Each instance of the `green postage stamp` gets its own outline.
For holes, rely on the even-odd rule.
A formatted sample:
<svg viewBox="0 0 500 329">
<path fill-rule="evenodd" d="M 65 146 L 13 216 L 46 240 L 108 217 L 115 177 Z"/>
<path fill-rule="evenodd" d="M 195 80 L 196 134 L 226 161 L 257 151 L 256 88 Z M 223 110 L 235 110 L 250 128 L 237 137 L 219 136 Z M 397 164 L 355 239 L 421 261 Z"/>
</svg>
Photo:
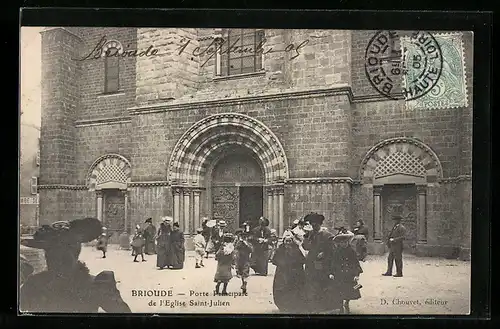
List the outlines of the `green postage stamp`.
<svg viewBox="0 0 500 329">
<path fill-rule="evenodd" d="M 420 97 L 406 101 L 406 105 L 408 110 L 449 108 L 468 107 L 468 100 L 465 71 L 466 69 L 462 37 L 462 33 L 454 33 L 437 34 L 433 35 L 439 45 L 442 56 L 442 67 L 441 74 L 437 82 L 431 90 Z M 407 50 L 410 54 L 416 45 L 412 43 L 409 37 L 403 37 L 401 40 L 401 48 Z M 410 84 L 414 77 L 410 68 L 403 79 L 403 86 Z"/>
</svg>

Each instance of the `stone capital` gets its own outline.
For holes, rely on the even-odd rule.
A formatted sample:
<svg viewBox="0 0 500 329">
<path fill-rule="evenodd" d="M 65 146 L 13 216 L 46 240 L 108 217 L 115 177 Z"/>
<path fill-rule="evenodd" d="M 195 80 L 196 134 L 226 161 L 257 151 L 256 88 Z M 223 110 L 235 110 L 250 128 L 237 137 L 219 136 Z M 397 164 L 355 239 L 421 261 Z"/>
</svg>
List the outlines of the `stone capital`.
<svg viewBox="0 0 500 329">
<path fill-rule="evenodd" d="M 383 187 L 382 185 L 375 185 L 377 186 L 373 186 L 373 194 L 375 195 L 379 195 L 380 197 Z"/>
<path fill-rule="evenodd" d="M 415 186 L 417 187 L 417 192 L 419 195 L 426 194 L 427 192 L 427 186 L 425 185 L 419 185 Z"/>
</svg>

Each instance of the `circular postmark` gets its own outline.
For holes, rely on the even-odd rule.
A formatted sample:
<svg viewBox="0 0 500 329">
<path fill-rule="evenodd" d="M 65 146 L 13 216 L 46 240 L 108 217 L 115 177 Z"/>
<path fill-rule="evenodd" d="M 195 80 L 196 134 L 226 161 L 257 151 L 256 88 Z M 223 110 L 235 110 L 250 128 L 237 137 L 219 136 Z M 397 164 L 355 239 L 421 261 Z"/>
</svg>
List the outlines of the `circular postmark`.
<svg viewBox="0 0 500 329">
<path fill-rule="evenodd" d="M 400 99 L 402 95 L 407 101 L 419 98 L 430 92 L 438 83 L 442 70 L 443 63 L 441 50 L 437 41 L 429 32 L 421 31 L 413 32 L 407 36 L 401 37 L 394 31 L 383 30 L 377 32 L 369 41 L 365 54 L 365 73 L 371 85 L 381 94 L 391 99 Z"/>
</svg>

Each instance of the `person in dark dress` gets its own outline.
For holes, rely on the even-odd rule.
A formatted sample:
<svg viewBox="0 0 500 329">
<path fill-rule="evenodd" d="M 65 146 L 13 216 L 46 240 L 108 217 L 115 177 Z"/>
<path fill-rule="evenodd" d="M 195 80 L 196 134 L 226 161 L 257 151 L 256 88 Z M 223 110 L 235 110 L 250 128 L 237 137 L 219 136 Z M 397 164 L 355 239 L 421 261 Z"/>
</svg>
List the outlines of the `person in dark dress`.
<svg viewBox="0 0 500 329">
<path fill-rule="evenodd" d="M 232 267 L 234 263 L 235 259 L 234 236 L 229 233 L 225 233 L 222 239 L 221 245 L 215 256 L 215 260 L 217 261 L 217 267 L 216 272 L 214 277 L 214 281 L 216 284 L 215 290 L 215 294 L 227 295 L 227 287 L 229 282 L 232 278 Z M 221 284 L 223 287 L 220 293 L 220 288 Z"/>
<path fill-rule="evenodd" d="M 387 271 L 381 275 L 386 276 L 391 276 L 394 263 L 395 261 L 396 267 L 396 273 L 394 277 L 403 277 L 403 263 L 402 258 L 403 246 L 403 242 L 405 237 L 406 231 L 405 227 L 401 223 L 402 217 L 397 215 L 392 217 L 395 224 L 392 229 L 388 236 L 387 241 L 387 246 L 389 247 L 388 264 Z"/>
<path fill-rule="evenodd" d="M 361 299 L 360 291 L 361 285 L 358 284 L 359 276 L 363 271 L 361 267 L 355 251 L 350 244 L 351 240 L 354 236 L 354 234 L 350 232 L 337 234 L 332 240 L 332 256 L 329 260 L 328 268 L 329 272 L 329 278 L 332 282 L 333 291 L 329 292 L 328 295 L 334 301 L 333 308 L 337 304 L 339 300 L 342 301 L 340 308 L 341 313 L 350 313 L 349 302 L 352 300 Z"/>
<path fill-rule="evenodd" d="M 325 218 L 322 214 L 311 213 L 304 217 L 305 223 L 304 228 L 307 232 L 304 238 L 303 248 L 308 251 L 306 256 L 305 269 L 306 278 L 305 287 L 305 298 L 307 310 L 311 313 L 319 313 L 331 310 L 331 306 L 325 300 L 326 291 L 329 285 L 329 282 L 326 265 L 325 256 L 331 249 L 331 243 L 330 239 L 333 235 L 329 230 L 321 226 Z M 313 230 L 308 230 L 310 225 Z"/>
<path fill-rule="evenodd" d="M 354 229 L 353 230 L 354 235 L 354 239 L 356 243 L 356 252 L 360 261 L 364 261 L 367 255 L 367 244 L 369 232 L 367 227 L 364 226 L 364 222 L 362 220 L 358 220 Z"/>
<path fill-rule="evenodd" d="M 253 250 L 252 246 L 248 240 L 249 233 L 244 230 L 240 228 L 236 230 L 236 240 L 235 244 L 236 258 L 236 275 L 240 278 L 242 282 L 241 289 L 243 294 L 247 294 L 247 286 L 250 268 L 250 257 Z"/>
<path fill-rule="evenodd" d="M 81 244 L 95 240 L 102 232 L 101 222 L 95 218 L 86 218 L 70 221 L 61 221 L 46 225 L 37 230 L 31 239 L 24 239 L 20 242 L 25 246 L 44 250 L 47 266 L 47 270 L 28 277 L 26 281 L 20 288 L 20 311 L 25 312 L 89 313 L 97 313 L 100 308 L 106 312 L 121 313 L 131 313 L 130 308 L 123 300 L 117 286 L 113 271 L 102 271 L 96 276 L 90 275 L 89 270 L 86 265 L 78 260 L 81 250 Z"/>
<path fill-rule="evenodd" d="M 156 237 L 157 245 L 157 262 L 156 266 L 161 270 L 168 266 L 169 262 L 169 257 L 171 245 L 171 236 L 172 228 L 171 230 L 172 217 L 164 217 L 161 223 Z"/>
<path fill-rule="evenodd" d="M 152 218 L 148 218 L 145 222 L 146 226 L 144 229 L 145 246 L 144 249 L 145 254 L 150 255 L 152 255 L 156 253 L 155 242 L 156 228 L 152 223 Z"/>
<path fill-rule="evenodd" d="M 282 244 L 278 246 L 271 262 L 276 266 L 276 270 L 273 281 L 273 299 L 275 304 L 281 312 L 290 313 L 296 313 L 304 309 L 303 301 L 304 297 L 305 274 L 304 270 L 305 256 L 306 251 L 302 247 L 302 242 L 294 236 L 291 231 L 285 231 Z"/>
<path fill-rule="evenodd" d="M 179 224 L 178 222 L 174 222 L 170 242 L 171 242 L 170 255 L 170 261 L 168 265 L 170 269 L 182 269 L 184 265 L 185 257 L 185 247 L 184 243 L 185 241 L 183 232 L 180 231 Z"/>
<path fill-rule="evenodd" d="M 268 257 L 270 240 L 271 236 L 271 232 L 269 228 L 269 220 L 261 216 L 260 221 L 260 225 L 254 228 L 251 233 L 251 242 L 253 247 L 253 251 L 251 259 L 251 267 L 254 271 L 256 275 L 267 276 L 268 272 L 269 256 Z"/>
</svg>

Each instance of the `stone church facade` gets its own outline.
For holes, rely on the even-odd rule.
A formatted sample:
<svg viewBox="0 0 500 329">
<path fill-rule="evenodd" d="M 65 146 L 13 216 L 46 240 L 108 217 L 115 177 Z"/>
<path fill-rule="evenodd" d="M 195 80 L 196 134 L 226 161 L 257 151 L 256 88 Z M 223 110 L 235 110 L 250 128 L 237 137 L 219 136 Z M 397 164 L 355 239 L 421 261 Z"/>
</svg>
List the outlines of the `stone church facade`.
<svg viewBox="0 0 500 329">
<path fill-rule="evenodd" d="M 392 225 L 391 214 L 401 214 L 408 230 L 407 251 L 415 254 L 467 258 L 470 254 L 472 147 L 472 100 L 467 107 L 408 111 L 403 100 L 392 100 L 378 94 L 366 78 L 364 60 L 367 42 L 376 31 L 262 30 L 111 28 L 49 28 L 42 32 L 42 105 L 40 186 L 40 223 L 85 216 L 96 216 L 116 235 L 151 217 L 157 224 L 163 215 L 173 216 L 187 236 L 192 236 L 204 216 L 226 220 L 233 229 L 246 220 L 265 216 L 280 234 L 295 220 L 313 211 L 325 214 L 327 227 L 350 226 L 362 219 L 370 230 L 370 251 L 376 253 L 384 252 L 384 239 Z M 264 52 L 216 52 L 220 38 L 252 48 L 265 39 Z M 472 35 L 462 34 L 466 66 L 472 64 Z M 104 38 L 103 48 L 121 56 L 102 57 L 92 51 Z M 466 72 L 468 95 L 472 94 L 472 77 L 470 70 Z"/>
</svg>

